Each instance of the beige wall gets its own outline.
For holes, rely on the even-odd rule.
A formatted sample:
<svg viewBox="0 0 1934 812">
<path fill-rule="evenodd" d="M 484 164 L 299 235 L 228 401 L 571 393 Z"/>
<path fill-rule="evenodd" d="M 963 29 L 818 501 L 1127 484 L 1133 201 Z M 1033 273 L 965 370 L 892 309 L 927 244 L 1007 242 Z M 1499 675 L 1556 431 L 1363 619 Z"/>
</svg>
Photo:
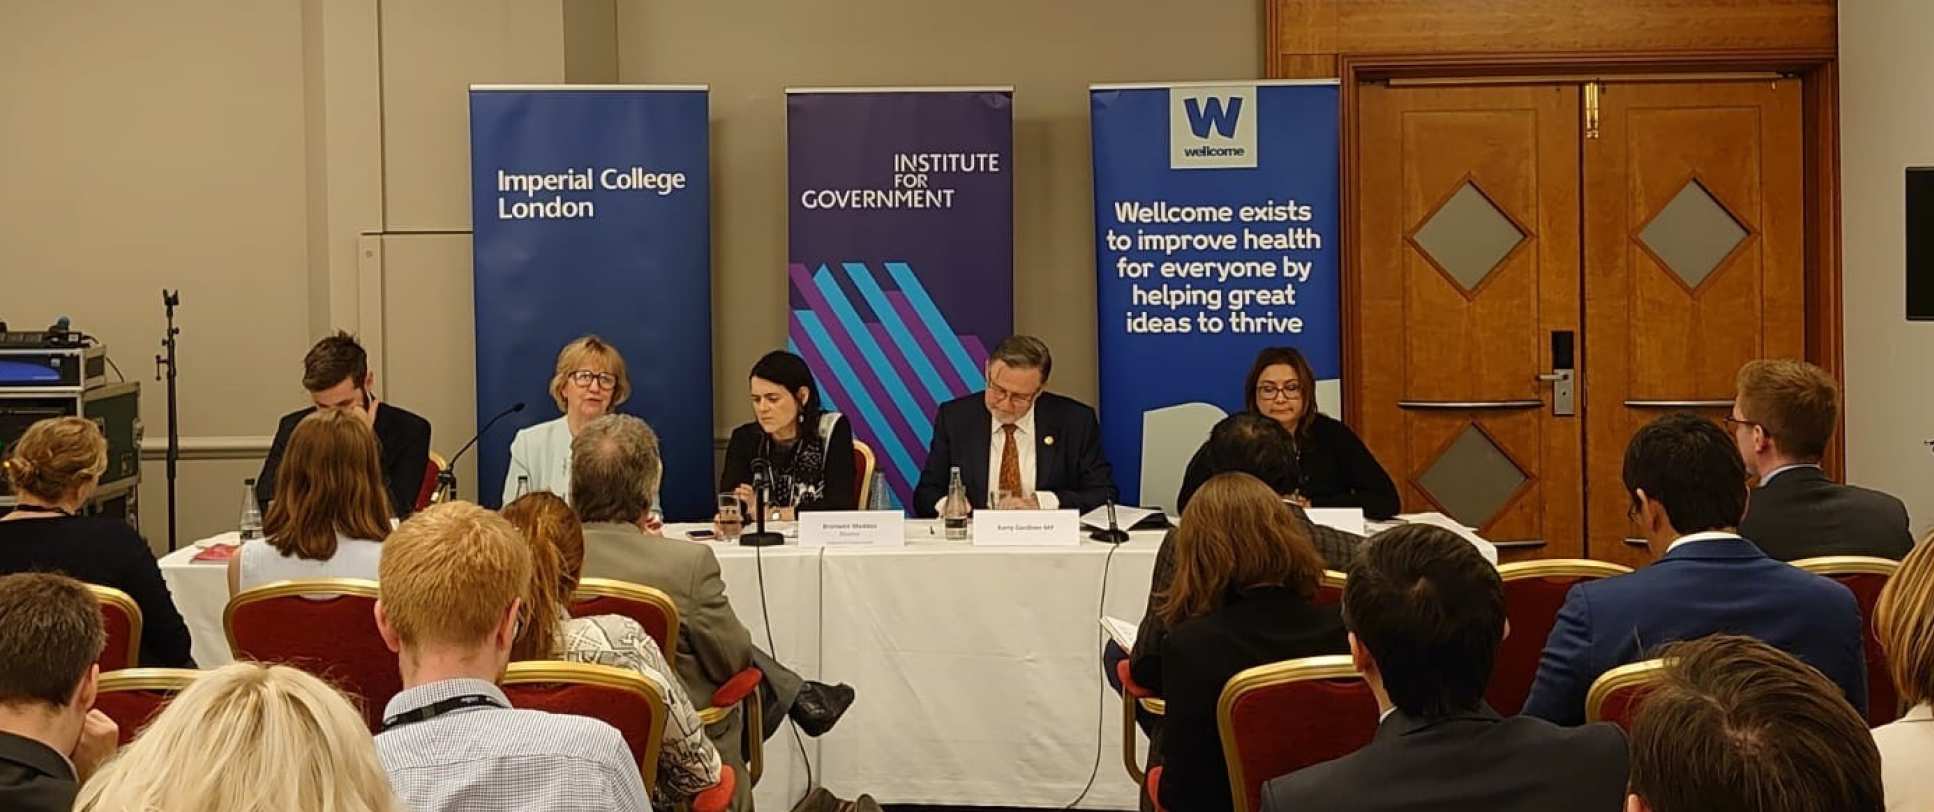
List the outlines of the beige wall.
<svg viewBox="0 0 1934 812">
<path fill-rule="evenodd" d="M 1847 463 L 1849 480 L 1893 493 L 1907 503 L 1917 534 L 1934 525 L 1934 458 L 1921 442 L 1934 437 L 1934 380 L 1923 366 L 1929 349 L 1934 346 L 1934 324 L 1907 322 L 1904 317 L 1904 167 L 1934 165 L 1934 107 L 1927 104 L 1927 84 L 1934 79 L 1934 52 L 1926 47 L 1934 37 L 1934 5 L 1922 0 L 1860 0 L 1840 4 L 1841 156 L 1844 260 Z"/>
<path fill-rule="evenodd" d="M 1260 6 L 1253 0 L 1217 0 L 1180 6 L 1168 0 L 1006 0 L 975 4 L 762 0 L 728 3 L 610 0 L 312 0 L 48 3 L 0 0 L 0 290 L 0 319 L 38 328 L 63 313 L 105 341 L 125 373 L 144 384 L 144 416 L 151 453 L 165 435 L 165 405 L 150 358 L 161 335 L 160 287 L 181 287 L 182 430 L 190 458 L 181 466 L 181 537 L 192 540 L 234 526 L 242 477 L 253 475 L 277 416 L 304 403 L 296 363 L 313 338 L 337 326 L 361 332 L 374 355 L 380 394 L 433 420 L 437 449 L 450 454 L 475 425 L 466 88 L 470 83 L 699 82 L 713 85 L 716 396 L 720 431 L 746 419 L 741 380 L 757 355 L 783 342 L 785 238 L 783 88 L 804 85 L 1014 84 L 1016 91 L 1016 324 L 1055 345 L 1060 389 L 1091 399 L 1096 387 L 1086 84 L 1093 82 L 1251 77 L 1260 69 Z M 164 544 L 167 519 L 160 462 L 144 465 L 143 526 L 153 544 Z M 458 471 L 471 495 L 474 465 Z"/>
</svg>

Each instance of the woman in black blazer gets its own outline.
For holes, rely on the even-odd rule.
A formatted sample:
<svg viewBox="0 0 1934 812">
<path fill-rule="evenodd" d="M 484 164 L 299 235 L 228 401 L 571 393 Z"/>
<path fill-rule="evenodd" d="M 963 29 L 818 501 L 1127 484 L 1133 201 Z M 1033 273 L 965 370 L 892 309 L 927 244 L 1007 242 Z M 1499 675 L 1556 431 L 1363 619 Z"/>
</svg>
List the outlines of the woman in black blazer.
<svg viewBox="0 0 1934 812">
<path fill-rule="evenodd" d="M 1234 808 L 1215 716 L 1221 692 L 1228 680 L 1247 668 L 1290 659 L 1348 652 L 1347 636 L 1337 607 L 1313 604 L 1324 562 L 1272 488 L 1247 473 L 1218 474 L 1203 485 L 1170 538 L 1174 548 L 1174 573 L 1158 604 L 1162 623 L 1137 642 L 1130 668 L 1135 681 L 1165 698 L 1167 708 L 1159 747 L 1164 773 L 1159 788 L 1163 808 L 1193 812 L 1221 812 Z"/>
<path fill-rule="evenodd" d="M 755 471 L 769 483 L 767 506 L 783 520 L 792 520 L 800 510 L 856 510 L 858 487 L 851 427 L 840 413 L 823 411 L 810 370 L 804 360 L 791 352 L 774 351 L 761 358 L 750 371 L 749 388 L 756 419 L 735 429 L 729 440 L 719 485 L 720 493 L 736 492 L 748 511 L 754 503 Z"/>
<path fill-rule="evenodd" d="M 1315 384 L 1313 371 L 1299 350 L 1288 347 L 1269 347 L 1259 353 L 1245 379 L 1245 409 L 1277 420 L 1295 437 L 1303 480 L 1297 500 L 1305 507 L 1360 507 L 1370 519 L 1386 519 L 1398 513 L 1400 502 L 1397 487 L 1361 439 L 1343 422 L 1319 413 L 1314 400 Z M 1206 441 L 1189 462 L 1177 500 L 1177 511 L 1185 510 L 1194 492 L 1212 475 Z"/>
</svg>

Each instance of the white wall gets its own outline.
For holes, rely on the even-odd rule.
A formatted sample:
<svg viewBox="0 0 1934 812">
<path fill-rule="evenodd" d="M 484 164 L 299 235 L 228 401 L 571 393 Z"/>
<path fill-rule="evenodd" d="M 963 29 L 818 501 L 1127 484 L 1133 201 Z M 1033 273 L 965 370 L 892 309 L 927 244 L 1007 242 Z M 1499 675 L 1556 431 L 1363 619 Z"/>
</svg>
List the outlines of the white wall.
<svg viewBox="0 0 1934 812">
<path fill-rule="evenodd" d="M 1934 349 L 1934 323 L 1911 323 L 1904 318 L 1904 167 L 1934 164 L 1934 109 L 1928 89 L 1934 77 L 1934 6 L 1926 0 L 1848 0 L 1839 6 L 1842 205 L 1843 209 L 1847 467 L 1850 481 L 1896 494 L 1907 503 L 1917 535 L 1934 525 L 1934 455 L 1922 442 L 1934 437 L 1934 377 L 1928 374 L 1927 360 Z"/>
</svg>

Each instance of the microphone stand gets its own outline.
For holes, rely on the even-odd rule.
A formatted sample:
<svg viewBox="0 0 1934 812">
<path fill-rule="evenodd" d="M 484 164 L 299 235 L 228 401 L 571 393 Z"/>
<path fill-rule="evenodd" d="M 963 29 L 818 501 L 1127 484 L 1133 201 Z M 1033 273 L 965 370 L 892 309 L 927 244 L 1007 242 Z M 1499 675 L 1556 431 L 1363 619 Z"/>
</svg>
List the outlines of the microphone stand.
<svg viewBox="0 0 1934 812">
<path fill-rule="evenodd" d="M 768 531 L 766 527 L 766 496 L 769 480 L 762 470 L 755 469 L 754 477 L 756 532 L 741 535 L 740 542 L 741 546 L 759 547 L 783 545 L 784 540 L 781 534 Z"/>
<path fill-rule="evenodd" d="M 179 434 L 177 364 L 177 337 L 181 331 L 174 325 L 175 307 L 180 304 L 179 292 L 162 289 L 166 326 L 161 345 L 166 353 L 156 355 L 157 381 L 162 380 L 164 368 L 167 387 L 167 445 L 165 455 L 165 469 L 168 522 L 168 548 L 171 553 L 177 549 L 177 487 L 178 465 L 181 451 Z"/>
<path fill-rule="evenodd" d="M 1129 534 L 1118 527 L 1114 501 L 1110 500 L 1106 504 L 1108 523 L 1108 529 L 1093 531 L 1090 537 L 1094 540 L 1110 544 L 1121 544 L 1129 541 Z"/>
<path fill-rule="evenodd" d="M 519 401 L 499 413 L 486 422 L 476 435 L 459 450 L 438 473 L 435 502 L 443 502 L 455 499 L 458 485 L 454 471 L 457 463 L 465 453 L 480 441 L 481 437 L 500 420 L 512 414 L 521 412 L 526 406 L 525 402 Z"/>
</svg>

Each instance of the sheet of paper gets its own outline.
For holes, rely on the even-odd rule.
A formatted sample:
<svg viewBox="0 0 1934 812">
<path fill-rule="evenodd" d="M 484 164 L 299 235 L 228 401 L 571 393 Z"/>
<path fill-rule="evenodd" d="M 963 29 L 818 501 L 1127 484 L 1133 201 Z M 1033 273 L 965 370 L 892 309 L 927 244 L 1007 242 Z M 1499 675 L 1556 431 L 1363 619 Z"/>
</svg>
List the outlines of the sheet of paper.
<svg viewBox="0 0 1934 812">
<path fill-rule="evenodd" d="M 1118 529 L 1127 530 L 1146 518 L 1161 512 L 1157 509 L 1150 509 L 1130 506 L 1116 505 L 1115 510 Z M 1105 529 L 1109 526 L 1107 513 L 1108 507 L 1104 505 L 1089 512 L 1081 517 L 1081 524 L 1085 527 L 1096 529 Z"/>
<path fill-rule="evenodd" d="M 1474 528 L 1470 528 L 1439 512 L 1424 512 L 1426 513 L 1402 514 L 1395 518 L 1405 523 L 1426 524 L 1447 529 L 1471 542 L 1493 565 L 1499 561 L 1496 545 L 1478 535 Z"/>
<path fill-rule="evenodd" d="M 1110 639 L 1127 651 L 1132 651 L 1138 634 L 1138 626 L 1120 618 L 1105 615 L 1100 617 L 1100 625 Z"/>
<path fill-rule="evenodd" d="M 1365 535 L 1365 517 L 1361 508 L 1308 508 L 1304 510 L 1312 522 L 1356 535 Z"/>
</svg>

